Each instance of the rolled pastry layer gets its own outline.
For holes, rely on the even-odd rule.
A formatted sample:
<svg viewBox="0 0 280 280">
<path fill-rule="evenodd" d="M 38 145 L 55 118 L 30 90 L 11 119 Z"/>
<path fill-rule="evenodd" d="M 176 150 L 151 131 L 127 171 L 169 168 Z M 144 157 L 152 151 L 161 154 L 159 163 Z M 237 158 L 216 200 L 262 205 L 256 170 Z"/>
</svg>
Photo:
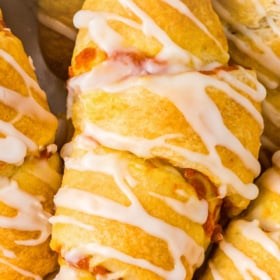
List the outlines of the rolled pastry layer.
<svg viewBox="0 0 280 280">
<path fill-rule="evenodd" d="M 31 59 L 26 54 L 20 40 L 13 35 L 10 29 L 6 28 L 0 11 L 0 137 L 0 271 L 1 279 L 10 280 L 39 280 L 55 270 L 57 266 L 57 255 L 49 246 L 51 230 L 51 225 L 48 220 L 53 213 L 54 208 L 53 197 L 61 183 L 61 161 L 56 152 L 57 148 L 54 142 L 57 125 L 57 118 L 50 112 L 45 94 L 38 85 Z"/>
<path fill-rule="evenodd" d="M 126 52 L 140 54 L 146 58 L 153 58 L 148 71 L 158 71 L 156 66 L 165 65 L 172 65 L 171 71 L 177 71 L 186 68 L 198 68 L 213 63 L 225 64 L 228 60 L 227 43 L 221 24 L 211 5 L 210 1 L 206 0 L 201 1 L 199 6 L 195 1 L 190 0 L 178 1 L 142 1 L 138 0 L 130 1 L 92 1 L 86 0 L 82 9 L 74 16 L 74 24 L 79 30 L 72 60 L 72 74 L 77 75 L 86 71 L 108 58 L 124 53 L 126 58 Z"/>
<path fill-rule="evenodd" d="M 260 104 L 265 95 L 264 87 L 257 81 L 255 73 L 238 66 L 227 66 L 228 57 L 226 40 L 217 16 L 213 11 L 210 1 L 197 2 L 191 1 L 126 1 L 85 1 L 82 10 L 75 15 L 74 22 L 79 31 L 72 59 L 71 76 L 68 82 L 68 114 L 72 119 L 75 131 L 72 141 L 63 148 L 62 155 L 66 164 L 62 186 L 55 197 L 56 213 L 51 219 L 53 226 L 51 246 L 61 257 L 61 269 L 56 279 L 77 274 L 77 279 L 122 279 L 126 280 L 147 279 L 192 279 L 195 270 L 202 264 L 205 252 L 211 242 L 220 239 L 220 211 L 222 207 L 225 215 L 232 216 L 241 212 L 258 193 L 258 189 L 252 182 L 261 169 L 257 160 L 263 123 L 260 111 Z"/>
<path fill-rule="evenodd" d="M 269 88 L 275 88 L 279 86 L 280 79 L 280 75 L 278 70 L 280 66 L 280 55 L 279 51 L 280 43 L 280 19 L 279 15 L 280 9 L 279 1 L 268 1 L 252 0 L 246 1 L 230 0 L 226 1 L 216 0 L 212 0 L 213 6 L 220 17 L 224 26 L 229 43 L 229 51 L 232 58 L 237 63 L 257 70 L 260 80 Z"/>
<path fill-rule="evenodd" d="M 280 5 L 279 1 L 265 1 L 253 0 L 245 1 L 229 0 L 227 1 L 213 0 L 213 6 L 221 19 L 229 42 L 229 52 L 233 61 L 239 64 L 256 70 L 259 79 L 267 87 L 267 97 L 263 105 L 264 125 L 264 133 L 262 139 L 262 143 L 265 151 L 269 152 L 269 157 L 280 148 L 279 125 L 280 104 L 279 99 L 279 90 L 280 76 L 279 72 L 280 64 L 280 19 L 279 15 L 280 9 Z"/>
<path fill-rule="evenodd" d="M 57 254 L 49 248 L 51 230 L 51 226 L 48 220 L 53 212 L 53 197 L 60 185 L 61 179 L 61 167 L 60 160 L 56 154 L 49 158 L 27 159 L 24 164 L 20 166 L 14 174 L 8 178 L 0 176 L 0 241 L 0 274 L 2 279 L 13 280 L 11 279 L 25 280 L 40 279 L 56 269 L 57 267 Z"/>
<path fill-rule="evenodd" d="M 98 66 L 88 73 L 75 77 L 69 82 L 70 90 L 69 101 L 73 102 L 72 111 L 72 119 L 77 132 L 92 138 L 103 145 L 114 149 L 128 151 L 140 157 L 147 158 L 159 157 L 180 168 L 193 168 L 203 173 L 220 188 L 220 192 L 227 196 L 226 203 L 227 210 L 231 215 L 236 214 L 247 207 L 249 201 L 257 196 L 257 188 L 252 183 L 253 179 L 259 174 L 259 164 L 257 160 L 260 143 L 259 140 L 263 125 L 260 110 L 260 102 L 264 96 L 264 89 L 257 81 L 254 73 L 239 67 L 233 68 L 215 68 L 210 71 L 199 72 L 195 71 L 182 72 L 177 74 L 167 74 L 132 76 L 122 80 L 122 72 L 118 72 L 117 67 L 112 70 L 115 80 L 111 81 L 110 71 L 104 78 L 101 74 L 108 67 L 103 64 Z M 113 61 L 112 65 L 119 66 L 119 61 Z M 246 128 L 250 127 L 249 134 Z"/>
<path fill-rule="evenodd" d="M 265 171 L 257 181 L 257 183 L 260 188 L 260 193 L 257 199 L 253 201 L 242 218 L 231 221 L 225 231 L 223 239 L 219 244 L 211 257 L 208 261 L 207 268 L 201 279 L 217 279 L 215 280 L 228 279 L 228 274 L 234 279 L 251 279 L 252 276 L 255 279 L 278 279 L 279 275 L 280 251 L 280 221 L 279 217 L 280 203 L 280 190 L 279 186 L 280 178 L 280 170 L 279 151 L 272 156 L 273 166 Z"/>
<path fill-rule="evenodd" d="M 39 43 L 42 53 L 47 64 L 51 71 L 65 81 L 68 77 L 68 68 L 71 63 L 71 59 L 77 32 L 76 28 L 73 25 L 72 19 L 74 14 L 82 6 L 83 0 L 67 1 L 60 0 L 58 1 L 38 0 L 37 18 L 38 22 L 38 29 Z"/>
<path fill-rule="evenodd" d="M 208 262 L 208 265 L 204 275 L 199 279 L 208 280 L 217 280 L 228 279 L 230 274 L 231 279 L 241 280 L 246 279 L 274 279 L 278 279 L 280 271 L 279 268 L 280 255 L 279 242 L 279 232 L 267 232 L 260 227 L 258 220 L 254 220 L 250 221 L 242 219 L 239 219 L 231 221 L 225 232 L 224 239 L 219 244 L 218 248 Z"/>
<path fill-rule="evenodd" d="M 0 156 L 0 171 L 9 175 L 10 170 L 23 162 L 25 157 L 31 155 L 39 155 L 39 151 L 45 149 L 45 147 L 53 143 L 57 126 L 57 119 L 50 113 L 48 104 L 45 93 L 40 88 L 37 81 L 31 59 L 27 57 L 23 47 L 21 41 L 13 35 L 9 29 L 5 27 L 3 20 L 0 20 L 0 143 L 1 147 Z"/>
<path fill-rule="evenodd" d="M 57 209 L 55 217 L 51 218 L 53 226 L 53 238 L 50 246 L 70 264 L 75 267 L 88 270 L 93 274 L 98 274 L 98 266 L 113 273 L 118 270 L 124 279 L 174 279 L 190 279 L 194 269 L 202 263 L 204 252 L 215 232 L 221 201 L 217 196 L 217 191 L 214 185 L 205 176 L 194 170 L 178 170 L 163 161 L 156 159 L 145 160 L 126 152 L 105 149 L 91 141 L 81 136 L 64 148 L 65 169 L 62 187 L 54 198 Z"/>
</svg>

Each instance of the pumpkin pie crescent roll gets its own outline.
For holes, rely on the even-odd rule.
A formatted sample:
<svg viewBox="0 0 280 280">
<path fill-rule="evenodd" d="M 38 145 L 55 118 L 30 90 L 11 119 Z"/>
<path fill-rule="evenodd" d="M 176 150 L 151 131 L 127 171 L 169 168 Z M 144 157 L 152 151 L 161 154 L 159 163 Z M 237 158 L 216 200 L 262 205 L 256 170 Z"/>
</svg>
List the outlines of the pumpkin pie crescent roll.
<svg viewBox="0 0 280 280">
<path fill-rule="evenodd" d="M 280 259 L 280 221 L 279 217 L 280 201 L 280 171 L 279 150 L 272 157 L 273 166 L 267 169 L 259 178 L 256 182 L 260 189 L 260 193 L 257 199 L 253 201 L 249 207 L 241 217 L 231 221 L 224 231 L 223 239 L 219 244 L 208 261 L 206 270 L 200 279 L 215 280 L 228 279 L 228 274 L 234 279 L 266 279 L 278 279 L 280 271 L 279 269 Z"/>
<path fill-rule="evenodd" d="M 57 254 L 51 250 L 49 245 L 51 230 L 51 225 L 49 221 L 54 209 L 53 201 L 53 197 L 61 183 L 61 163 L 57 153 L 48 158 L 44 157 L 38 158 L 29 158 L 22 164 L 12 176 L 8 177 L 0 176 L 0 262 L 0 274 L 3 279 L 10 280 L 16 279 L 21 280 L 41 280 L 45 276 L 57 269 Z"/>
<path fill-rule="evenodd" d="M 57 119 L 49 110 L 45 92 L 41 89 L 37 81 L 31 59 L 27 57 L 21 42 L 5 25 L 0 11 L 0 137 L 0 271 L 1 279 L 10 280 L 39 280 L 55 270 L 57 266 L 57 254 L 51 250 L 49 245 L 51 230 L 49 219 L 54 209 L 53 197 L 61 183 L 61 161 L 56 152 L 57 148 L 54 142 L 57 126 Z"/>
<path fill-rule="evenodd" d="M 65 161 L 65 169 L 62 186 L 55 197 L 56 215 L 50 219 L 53 225 L 51 246 L 63 259 L 66 263 L 75 268 L 85 270 L 97 277 L 103 273 L 108 276 L 117 274 L 123 279 L 182 279 L 190 279 L 194 271 L 203 261 L 204 253 L 217 229 L 221 200 L 218 196 L 216 187 L 202 174 L 194 170 L 188 169 L 177 170 L 167 163 L 158 159 L 145 159 L 137 157 L 130 153 L 106 149 L 91 140 L 78 136 L 73 142 L 64 147 L 63 154 Z"/>
<path fill-rule="evenodd" d="M 54 142 L 57 125 L 57 120 L 54 115 L 50 112 L 46 96 L 38 84 L 31 58 L 28 57 L 20 40 L 12 34 L 11 30 L 6 27 L 1 16 L 0 23 L 0 143 L 1 147 L 0 154 L 0 172 L 6 172 L 8 176 L 11 169 L 19 165 L 23 162 L 26 156 L 34 155 L 38 155 L 40 150 L 44 150 L 46 147 Z"/>
</svg>

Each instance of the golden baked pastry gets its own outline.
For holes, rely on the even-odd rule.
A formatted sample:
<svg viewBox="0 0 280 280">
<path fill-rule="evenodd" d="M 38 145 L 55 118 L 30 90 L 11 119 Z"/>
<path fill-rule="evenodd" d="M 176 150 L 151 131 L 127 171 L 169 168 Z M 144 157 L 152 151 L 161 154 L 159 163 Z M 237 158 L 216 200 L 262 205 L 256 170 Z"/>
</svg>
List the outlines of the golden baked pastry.
<svg viewBox="0 0 280 280">
<path fill-rule="evenodd" d="M 7 176 L 13 168 L 23 162 L 26 156 L 35 155 L 39 155 L 40 150 L 44 150 L 46 147 L 54 142 L 57 125 L 57 120 L 54 115 L 50 113 L 46 96 L 38 84 L 31 58 L 27 56 L 20 40 L 13 35 L 10 29 L 6 28 L 2 18 L 0 20 L 0 143 L 1 147 L 0 154 L 0 171 L 3 176 L 7 171 Z"/>
<path fill-rule="evenodd" d="M 260 191 L 258 198 L 252 202 L 249 208 L 247 215 L 247 219 L 255 219 L 259 220 L 262 228 L 266 231 L 276 231 L 280 230 L 280 219 L 279 215 L 280 207 L 280 191 L 279 187 L 280 177 L 280 152 L 278 151 L 272 155 L 272 167 L 268 168 L 261 176 L 257 181 Z"/>
<path fill-rule="evenodd" d="M 72 60 L 72 74 L 76 75 L 88 71 L 94 66 L 105 60 L 117 59 L 129 63 L 132 58 L 140 64 L 144 63 L 149 73 L 168 70 L 163 67 L 172 66 L 169 71 L 179 71 L 186 68 L 198 68 L 213 63 L 225 64 L 228 60 L 227 43 L 221 24 L 209 1 L 202 0 L 198 6 L 195 0 L 173 1 L 143 1 L 139 0 L 123 2 L 112 0 L 102 1 L 86 0 L 82 9 L 74 16 L 74 23 L 79 30 Z M 90 33 L 88 30 L 90 25 Z"/>
<path fill-rule="evenodd" d="M 23 163 L 12 176 L 6 177 L 0 176 L 0 253 L 0 274 L 3 280 L 19 280 L 40 279 L 52 272 L 57 268 L 57 254 L 50 249 L 49 245 L 51 230 L 51 226 L 48 220 L 53 212 L 53 197 L 61 183 L 61 164 L 57 154 L 47 158 L 30 158 Z"/>
<path fill-rule="evenodd" d="M 57 126 L 57 118 L 50 112 L 46 96 L 38 84 L 31 58 L 27 57 L 21 42 L 5 25 L 0 9 L 0 214 L 0 271 L 1 279 L 10 280 L 21 280 L 42 279 L 57 268 L 57 254 L 51 250 L 49 245 L 51 230 L 49 219 L 54 210 L 53 197 L 61 183 L 61 161 L 56 152 L 57 148 L 54 143 Z"/>
<path fill-rule="evenodd" d="M 262 140 L 264 154 L 267 152 L 269 157 L 280 148 L 280 138 L 278 132 L 280 128 L 279 121 L 280 104 L 279 100 L 280 82 L 280 75 L 279 71 L 280 65 L 280 19 L 279 15 L 280 11 L 280 5 L 279 1 L 262 0 L 250 0 L 246 1 L 230 0 L 211 0 L 216 11 L 221 18 L 229 44 L 229 52 L 232 60 L 236 63 L 256 70 L 259 80 L 267 87 L 267 98 L 263 104 L 264 128 L 264 133 Z"/>
<path fill-rule="evenodd" d="M 251 184 L 253 180 L 259 173 L 259 164 L 257 160 L 260 143 L 259 139 L 262 131 L 262 118 L 260 114 L 260 102 L 264 96 L 263 88 L 257 81 L 253 73 L 240 68 L 230 68 L 224 67 L 205 72 L 188 71 L 176 74 L 133 76 L 113 83 L 101 81 L 99 76 L 95 77 L 92 73 L 86 73 L 82 76 L 74 77 L 69 83 L 70 88 L 79 87 L 77 97 L 70 91 L 69 101 L 73 97 L 72 115 L 73 123 L 77 133 L 81 133 L 110 148 L 129 151 L 140 157 L 148 158 L 159 157 L 180 168 L 193 168 L 205 174 L 213 182 L 227 193 L 227 207 L 230 215 L 234 215 L 247 207 L 249 200 L 255 198 L 257 194 L 257 188 Z M 102 69 L 103 65 L 96 69 Z M 109 74 L 106 79 L 110 80 Z"/>
<path fill-rule="evenodd" d="M 194 272 L 202 263 L 209 244 L 220 237 L 220 209 L 226 216 L 234 216 L 246 208 L 251 200 L 256 198 L 259 189 L 251 182 L 261 171 L 257 160 L 263 126 L 261 103 L 265 96 L 265 88 L 257 81 L 255 73 L 238 66 L 228 66 L 227 44 L 219 21 L 209 1 L 198 2 L 192 1 L 92 1 L 88 0 L 74 17 L 74 23 L 79 30 L 73 54 L 68 85 L 68 116 L 72 118 L 75 131 L 71 142 L 65 145 L 62 151 L 65 167 L 62 186 L 55 197 L 56 213 L 50 220 L 53 225 L 51 246 L 61 257 L 61 270 L 57 276 L 59 280 L 69 273 L 78 274 L 81 279 L 122 279 L 127 280 L 192 279 Z"/>
<path fill-rule="evenodd" d="M 45 0 L 37 0 L 38 6 L 36 13 L 38 22 L 38 29 L 39 43 L 42 54 L 50 70 L 60 78 L 64 80 L 68 79 L 68 67 L 70 66 L 73 49 L 77 31 L 72 22 L 73 16 L 76 11 L 82 7 L 83 0 L 66 1 L 62 0 L 57 1 Z"/>
<path fill-rule="evenodd" d="M 232 59 L 237 63 L 252 68 L 256 70 L 261 81 L 269 88 L 275 88 L 279 86 L 280 79 L 280 75 L 278 70 L 280 66 L 280 54 L 279 50 L 280 44 L 280 19 L 279 15 L 280 9 L 279 1 L 261 0 L 249 0 L 245 1 L 231 0 L 212 0 L 213 6 L 221 19 L 229 42 L 229 51 Z"/>
<path fill-rule="evenodd" d="M 231 279 L 275 279 L 279 279 L 280 268 L 279 264 L 280 260 L 280 220 L 279 216 L 280 204 L 280 152 L 278 151 L 272 157 L 273 166 L 266 170 L 256 182 L 260 188 L 260 193 L 258 197 L 250 206 L 243 216 L 230 222 L 226 229 L 222 240 L 208 261 L 206 270 L 200 279 L 206 280 L 215 279 L 219 280 L 224 279 L 228 279 L 228 275 L 231 275 Z"/>
<path fill-rule="evenodd" d="M 279 232 L 269 232 L 262 229 L 259 224 L 258 220 L 254 220 L 250 221 L 242 219 L 238 219 L 230 222 L 224 235 L 224 239 L 220 242 L 218 247 L 213 256 L 208 261 L 208 265 L 206 270 L 203 275 L 198 279 L 203 280 L 215 280 L 232 279 L 240 280 L 247 279 L 259 279 L 257 280 L 270 279 L 275 280 L 279 278 L 280 269 L 279 262 L 280 257 L 279 240 Z"/>
<path fill-rule="evenodd" d="M 99 267 L 111 272 L 119 271 L 125 279 L 172 279 L 177 277 L 189 279 L 196 267 L 202 263 L 204 251 L 215 232 L 221 201 L 217 196 L 215 186 L 204 176 L 194 170 L 177 170 L 168 164 L 157 159 L 147 159 L 139 158 L 129 153 L 106 149 L 80 137 L 64 148 L 63 154 L 65 161 L 65 168 L 62 186 L 55 198 L 56 214 L 51 220 L 53 225 L 51 247 L 70 265 L 87 270 L 94 275 L 99 275 Z"/>
</svg>

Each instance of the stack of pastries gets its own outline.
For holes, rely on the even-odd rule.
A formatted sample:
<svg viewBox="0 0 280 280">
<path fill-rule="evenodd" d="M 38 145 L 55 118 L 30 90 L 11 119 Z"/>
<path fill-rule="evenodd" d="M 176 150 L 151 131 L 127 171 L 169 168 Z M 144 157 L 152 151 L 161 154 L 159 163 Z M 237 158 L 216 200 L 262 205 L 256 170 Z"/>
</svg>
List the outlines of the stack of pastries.
<svg viewBox="0 0 280 280">
<path fill-rule="evenodd" d="M 277 0 L 248 0 L 244 1 L 232 0 L 212 0 L 213 5 L 223 24 L 224 28 L 229 44 L 229 52 L 233 61 L 241 65 L 255 69 L 260 80 L 265 86 L 267 90 L 267 97 L 263 103 L 264 131 L 262 138 L 263 149 L 269 157 L 280 148 L 280 138 L 279 134 L 280 124 L 280 53 L 280 2 Z"/>
<path fill-rule="evenodd" d="M 279 92 L 279 18 L 280 6 L 279 1 L 193 0 L 77 0 L 73 2 L 38 0 L 39 39 L 42 51 L 51 69 L 62 79 L 68 79 L 67 113 L 75 128 L 71 141 L 63 146 L 61 153 L 64 163 L 64 173 L 61 181 L 61 164 L 54 141 L 58 124 L 55 116 L 50 112 L 45 94 L 38 85 L 31 59 L 25 54 L 22 44 L 5 25 L 0 15 L 0 269 L 1 279 L 43 279 L 60 265 L 56 280 L 144 280 L 278 279 L 280 255 L 280 191 L 278 185 L 280 181 Z M 259 176 L 264 158 L 259 158 L 261 134 L 263 147 L 269 160 L 272 154 L 272 166 Z M 71 55 L 72 57 L 68 75 L 66 70 Z"/>
<path fill-rule="evenodd" d="M 55 215 L 51 217 L 52 229 L 51 248 L 59 254 L 60 271 L 55 279 L 95 279 L 152 280 L 167 279 L 171 280 L 192 279 L 196 269 L 202 265 L 206 251 L 211 243 L 221 239 L 221 216 L 231 218 L 241 213 L 258 194 L 258 188 L 252 181 L 261 173 L 258 158 L 263 122 L 261 114 L 261 103 L 265 97 L 265 89 L 259 82 L 254 71 L 228 64 L 229 57 L 227 42 L 222 26 L 209 0 L 198 1 L 98 0 L 86 0 L 74 17 L 74 25 L 79 29 L 72 58 L 68 83 L 68 117 L 72 119 L 75 131 L 72 140 L 64 146 L 61 152 L 65 165 L 62 185 L 54 199 L 56 208 Z"/>
<path fill-rule="evenodd" d="M 0 273 L 1 279 L 10 280 L 16 280 L 42 279 L 57 268 L 57 254 L 51 250 L 49 245 L 51 230 L 49 219 L 54 210 L 53 197 L 61 183 L 61 162 L 56 151 L 56 147 L 54 143 L 57 126 L 57 119 L 50 111 L 45 94 L 39 86 L 36 78 L 32 61 L 27 55 L 20 40 L 14 36 L 10 29 L 6 27 L 0 9 L 0 214 Z"/>
</svg>

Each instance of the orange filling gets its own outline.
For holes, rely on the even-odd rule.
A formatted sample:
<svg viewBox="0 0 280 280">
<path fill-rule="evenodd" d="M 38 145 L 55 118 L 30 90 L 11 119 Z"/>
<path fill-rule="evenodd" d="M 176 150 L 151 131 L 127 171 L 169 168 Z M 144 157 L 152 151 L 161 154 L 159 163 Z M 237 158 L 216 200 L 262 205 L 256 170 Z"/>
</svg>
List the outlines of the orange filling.
<svg viewBox="0 0 280 280">
<path fill-rule="evenodd" d="M 193 169 L 185 169 L 183 174 L 187 182 L 194 187 L 195 190 L 199 199 L 205 199 L 208 203 L 208 216 L 206 221 L 203 225 L 204 230 L 207 236 L 211 237 L 211 239 L 217 241 L 222 238 L 222 228 L 218 223 L 220 216 L 220 212 L 222 201 L 218 196 L 218 192 L 217 189 L 206 176 L 199 172 Z"/>
</svg>

